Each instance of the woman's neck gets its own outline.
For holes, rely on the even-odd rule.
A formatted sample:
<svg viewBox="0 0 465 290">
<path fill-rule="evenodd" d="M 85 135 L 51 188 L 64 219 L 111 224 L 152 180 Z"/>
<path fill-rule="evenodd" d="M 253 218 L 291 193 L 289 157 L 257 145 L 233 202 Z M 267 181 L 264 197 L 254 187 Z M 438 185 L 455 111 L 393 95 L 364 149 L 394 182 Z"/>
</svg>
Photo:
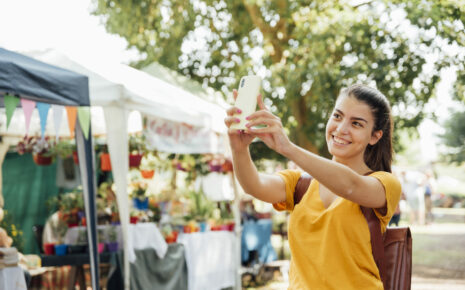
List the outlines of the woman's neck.
<svg viewBox="0 0 465 290">
<path fill-rule="evenodd" d="M 354 159 L 342 159 L 335 156 L 333 156 L 332 160 L 341 164 L 343 164 L 350 168 L 356 172 L 362 175 L 370 171 L 372 171 L 366 164 L 363 159 L 358 158 Z"/>
</svg>

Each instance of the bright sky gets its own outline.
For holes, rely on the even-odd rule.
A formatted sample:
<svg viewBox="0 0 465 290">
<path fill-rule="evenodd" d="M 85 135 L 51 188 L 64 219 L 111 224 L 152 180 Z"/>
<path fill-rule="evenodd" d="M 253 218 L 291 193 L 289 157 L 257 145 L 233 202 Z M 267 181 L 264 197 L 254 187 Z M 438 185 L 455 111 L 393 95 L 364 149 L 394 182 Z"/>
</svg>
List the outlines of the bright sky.
<svg viewBox="0 0 465 290">
<path fill-rule="evenodd" d="M 84 54 L 88 57 L 99 58 L 103 57 L 125 63 L 137 57 L 137 53 L 126 50 L 126 41 L 118 36 L 108 34 L 100 23 L 98 18 L 90 15 L 91 0 L 17 0 L 11 1 L 0 1 L 0 47 L 16 51 L 24 51 L 51 48 L 55 48 L 69 55 L 80 55 Z"/>
<path fill-rule="evenodd" d="M 126 50 L 126 41 L 118 36 L 108 34 L 100 23 L 98 18 L 90 15 L 91 0 L 8 0 L 0 1 L 0 47 L 16 51 L 39 50 L 49 48 L 54 48 L 70 55 L 84 55 L 88 58 L 99 59 L 103 58 L 127 64 L 131 60 L 137 59 L 137 52 Z M 449 93 L 451 83 L 454 75 L 452 71 L 448 71 L 443 74 L 445 80 L 439 86 L 440 101 L 434 100 L 426 109 L 435 111 L 444 118 L 449 115 L 448 109 L 451 105 Z M 440 132 L 440 127 L 430 120 L 426 120 L 419 129 L 422 137 L 422 151 L 425 157 L 430 158 L 436 154 L 436 145 L 438 141 L 433 134 Z"/>
</svg>

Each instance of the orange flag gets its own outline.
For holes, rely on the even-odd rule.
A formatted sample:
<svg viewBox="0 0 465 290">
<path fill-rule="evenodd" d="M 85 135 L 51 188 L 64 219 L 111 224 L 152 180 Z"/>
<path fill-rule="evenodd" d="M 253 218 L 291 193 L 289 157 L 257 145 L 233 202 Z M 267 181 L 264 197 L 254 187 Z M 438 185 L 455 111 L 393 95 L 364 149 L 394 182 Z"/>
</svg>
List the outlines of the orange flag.
<svg viewBox="0 0 465 290">
<path fill-rule="evenodd" d="M 65 108 L 66 108 L 68 120 L 68 124 L 71 138 L 74 138 L 74 134 L 76 121 L 77 117 L 77 107 L 66 106 Z"/>
</svg>

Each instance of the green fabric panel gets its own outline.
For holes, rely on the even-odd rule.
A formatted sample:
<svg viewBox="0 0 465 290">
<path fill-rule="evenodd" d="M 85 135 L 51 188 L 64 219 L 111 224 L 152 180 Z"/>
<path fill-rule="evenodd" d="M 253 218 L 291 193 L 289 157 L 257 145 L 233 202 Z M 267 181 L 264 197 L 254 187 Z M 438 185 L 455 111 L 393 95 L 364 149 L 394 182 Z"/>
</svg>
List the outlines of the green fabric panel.
<svg viewBox="0 0 465 290">
<path fill-rule="evenodd" d="M 5 157 L 2 167 L 3 179 L 3 194 L 5 201 L 4 209 L 8 211 L 13 217 L 14 221 L 23 232 L 24 250 L 24 254 L 38 254 L 39 250 L 32 231 L 32 226 L 36 224 L 44 225 L 48 217 L 51 213 L 46 205 L 46 201 L 50 198 L 58 195 L 59 190 L 56 185 L 56 162 L 48 166 L 39 166 L 34 163 L 31 154 L 18 155 L 17 153 L 8 153 Z"/>
</svg>

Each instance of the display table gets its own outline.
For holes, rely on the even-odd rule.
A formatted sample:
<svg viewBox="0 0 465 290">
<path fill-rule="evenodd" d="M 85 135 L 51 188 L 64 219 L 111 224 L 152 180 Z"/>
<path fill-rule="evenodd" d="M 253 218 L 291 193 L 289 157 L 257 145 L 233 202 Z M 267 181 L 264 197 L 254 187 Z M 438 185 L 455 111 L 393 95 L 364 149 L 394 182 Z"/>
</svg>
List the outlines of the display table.
<svg viewBox="0 0 465 290">
<path fill-rule="evenodd" d="M 188 290 L 215 290 L 235 286 L 235 263 L 236 241 L 234 233 L 226 231 L 213 231 L 211 232 L 201 232 L 186 234 L 181 234 L 178 238 L 178 243 L 184 244 L 186 262 L 188 273 Z"/>
<path fill-rule="evenodd" d="M 18 266 L 14 266 L 16 267 L 7 267 L 0 269 L 0 289 L 17 290 L 25 290 L 27 289 L 23 270 Z"/>
<path fill-rule="evenodd" d="M 128 230 L 128 248 L 129 260 L 132 264 L 136 261 L 135 249 L 146 249 L 151 248 L 155 250 L 159 258 L 163 258 L 167 251 L 168 246 L 160 231 L 155 223 L 139 223 L 137 224 L 130 224 Z M 77 243 L 80 232 L 86 230 L 85 227 L 75 227 L 68 229 L 64 240 L 65 244 L 70 244 L 72 245 Z M 116 229 L 117 239 L 119 249 L 123 249 L 123 244 L 121 228 L 119 225 L 114 226 L 112 225 L 99 225 L 97 230 L 103 230 L 107 238 L 113 227 Z"/>
</svg>

